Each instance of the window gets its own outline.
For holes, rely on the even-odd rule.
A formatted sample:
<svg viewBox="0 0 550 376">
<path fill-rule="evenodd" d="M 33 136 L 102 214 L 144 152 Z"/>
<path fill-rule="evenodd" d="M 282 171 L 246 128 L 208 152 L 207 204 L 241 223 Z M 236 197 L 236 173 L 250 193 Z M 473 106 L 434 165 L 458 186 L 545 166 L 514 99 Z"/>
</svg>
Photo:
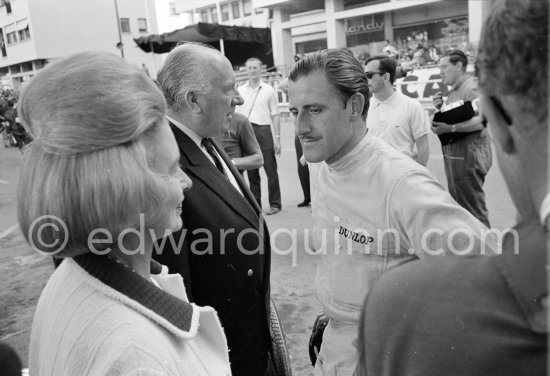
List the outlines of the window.
<svg viewBox="0 0 550 376">
<path fill-rule="evenodd" d="M 5 0 L 4 3 L 6 7 L 7 14 L 11 14 L 12 12 L 12 10 L 10 0 Z"/>
<path fill-rule="evenodd" d="M 12 44 L 17 43 L 17 37 L 16 33 L 15 24 L 11 23 L 13 24 L 6 25 L 4 29 L 6 34 L 7 45 L 11 45 Z"/>
<path fill-rule="evenodd" d="M 296 53 L 301 55 L 306 54 L 327 48 L 327 40 L 325 39 L 319 39 L 317 40 L 313 40 L 297 43 L 295 45 L 295 49 Z"/>
<path fill-rule="evenodd" d="M 171 1 L 169 4 L 169 9 L 170 15 L 177 15 L 176 5 L 175 1 Z"/>
<path fill-rule="evenodd" d="M 221 15 L 222 21 L 226 21 L 229 20 L 229 5 L 227 4 L 222 4 L 220 8 L 221 10 Z"/>
<path fill-rule="evenodd" d="M 237 1 L 235 1 L 231 3 L 232 9 L 232 13 L 233 19 L 240 18 L 240 11 L 239 2 Z"/>
<path fill-rule="evenodd" d="M 200 11 L 201 17 L 201 21 L 204 22 L 209 22 L 208 16 L 208 12 L 207 9 L 204 9 Z"/>
<path fill-rule="evenodd" d="M 147 19 L 145 18 L 139 18 L 137 19 L 138 23 L 138 28 L 139 32 L 147 32 Z"/>
<path fill-rule="evenodd" d="M 352 9 L 360 7 L 368 6 L 386 2 L 388 2 L 391 0 L 345 0 L 343 1 L 345 10 Z"/>
<path fill-rule="evenodd" d="M 18 21 L 17 20 L 16 27 L 18 35 L 20 41 L 22 41 L 30 39 L 30 33 L 28 21 L 25 17 L 25 19 Z"/>
<path fill-rule="evenodd" d="M 34 70 L 39 70 L 43 68 L 44 68 L 45 64 L 45 60 L 34 60 Z"/>
<path fill-rule="evenodd" d="M 129 18 L 120 18 L 120 24 L 121 32 L 125 32 L 129 33 L 130 31 L 130 25 Z"/>
<path fill-rule="evenodd" d="M 24 29 L 22 29 L 18 30 L 19 40 L 22 41 L 30 39 L 30 32 L 28 24 Z"/>
<path fill-rule="evenodd" d="M 243 10 L 244 16 L 248 16 L 252 14 L 252 1 L 250 0 L 244 0 L 243 3 L 244 12 Z"/>
<path fill-rule="evenodd" d="M 13 44 L 17 42 L 17 38 L 15 30 L 14 32 L 7 33 L 7 44 L 9 45 Z"/>
<path fill-rule="evenodd" d="M 33 70 L 33 66 L 32 61 L 30 62 L 25 62 L 20 64 L 21 66 L 21 71 L 22 73 L 27 72 L 32 72 Z"/>
<path fill-rule="evenodd" d="M 3 31 L 0 27 L 0 48 L 2 55 L 2 57 L 7 57 L 7 53 L 6 51 L 4 37 Z M 0 72 L 0 76 L 6 75 Z"/>
<path fill-rule="evenodd" d="M 212 7 L 211 9 L 210 7 L 211 20 L 212 18 L 212 23 L 218 23 L 217 7 Z"/>
<path fill-rule="evenodd" d="M 459 18 L 449 18 L 437 21 L 433 21 L 423 24 L 411 26 L 395 28 L 394 35 L 395 47 L 399 50 L 405 50 L 408 48 L 416 49 L 417 45 L 421 44 L 424 46 L 433 45 L 443 51 L 457 48 L 462 49 L 466 48 L 466 42 L 468 41 L 469 25 L 467 16 Z"/>
</svg>

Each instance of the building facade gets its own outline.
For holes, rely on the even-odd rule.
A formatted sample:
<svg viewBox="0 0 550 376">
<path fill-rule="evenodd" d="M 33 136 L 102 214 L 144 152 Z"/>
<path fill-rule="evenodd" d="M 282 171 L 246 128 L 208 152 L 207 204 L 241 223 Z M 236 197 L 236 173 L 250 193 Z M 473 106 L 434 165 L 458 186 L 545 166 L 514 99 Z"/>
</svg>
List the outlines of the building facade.
<svg viewBox="0 0 550 376">
<path fill-rule="evenodd" d="M 155 0 L 103 0 L 85 1 L 63 0 L 1 0 L 0 5 L 0 78 L 3 85 L 18 89 L 22 83 L 29 79 L 47 63 L 66 55 L 87 50 L 101 50 L 124 56 L 127 61 L 143 67 L 152 73 L 156 71 L 155 59 L 152 54 L 148 54 L 140 50 L 136 45 L 133 38 L 158 32 L 157 10 Z M 166 12 L 169 13 L 169 2 L 166 0 Z"/>
<path fill-rule="evenodd" d="M 229 0 L 223 1 L 201 0 L 176 0 L 177 12 L 185 12 L 191 15 L 191 23 L 206 22 L 244 26 L 271 27 L 275 66 L 285 74 L 294 61 L 293 57 L 297 54 L 301 55 L 325 48 L 348 47 L 358 56 L 367 53 L 371 55 L 381 53 L 387 39 L 400 51 L 415 50 L 419 44 L 425 47 L 432 46 L 442 52 L 451 48 L 459 48 L 474 53 L 478 43 L 483 17 L 488 11 L 493 1 L 465 0 L 458 1 L 436 0 Z"/>
<path fill-rule="evenodd" d="M 227 0 L 223 1 L 203 0 L 175 0 L 177 12 L 186 13 L 190 15 L 192 25 L 199 22 L 216 23 L 224 25 L 243 26 L 248 26 L 264 28 L 270 26 L 270 13 L 269 9 L 263 9 L 257 6 L 253 0 Z"/>
<path fill-rule="evenodd" d="M 273 46 L 275 65 L 285 67 L 292 66 L 294 54 L 305 54 L 324 48 L 349 47 L 358 57 L 367 53 L 371 55 L 382 53 L 388 39 L 398 51 L 415 50 L 420 43 L 423 47 L 433 46 L 441 52 L 453 48 L 458 48 L 474 53 L 479 39 L 483 17 L 491 6 L 491 1 L 468 0 L 464 1 L 427 0 L 254 0 L 255 6 L 270 9 Z"/>
</svg>

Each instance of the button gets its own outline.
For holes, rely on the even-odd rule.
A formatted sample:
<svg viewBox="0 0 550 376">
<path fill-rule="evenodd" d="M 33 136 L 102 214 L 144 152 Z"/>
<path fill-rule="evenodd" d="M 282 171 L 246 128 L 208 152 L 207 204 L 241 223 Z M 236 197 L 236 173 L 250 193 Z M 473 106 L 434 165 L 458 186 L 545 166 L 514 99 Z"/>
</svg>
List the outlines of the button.
<svg viewBox="0 0 550 376">
<path fill-rule="evenodd" d="M 253 270 L 251 269 L 249 269 L 247 275 L 248 273 L 248 275 L 250 278 L 253 274 Z"/>
</svg>

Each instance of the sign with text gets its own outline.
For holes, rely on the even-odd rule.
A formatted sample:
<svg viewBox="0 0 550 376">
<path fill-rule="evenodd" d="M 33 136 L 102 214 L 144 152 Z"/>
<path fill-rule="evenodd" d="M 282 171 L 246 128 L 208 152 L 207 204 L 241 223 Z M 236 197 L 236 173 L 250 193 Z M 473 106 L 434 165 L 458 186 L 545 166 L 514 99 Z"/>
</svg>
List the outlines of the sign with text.
<svg viewBox="0 0 550 376">
<path fill-rule="evenodd" d="M 346 34 L 348 35 L 352 34 L 365 33 L 375 32 L 379 31 L 384 30 L 384 14 L 376 14 L 372 15 L 369 15 L 347 19 L 346 20 Z"/>
<path fill-rule="evenodd" d="M 449 88 L 441 82 L 440 67 L 432 67 L 430 68 L 416 69 L 403 78 L 396 80 L 396 86 L 403 94 L 416 99 L 430 99 L 436 92 L 441 92 L 445 98 L 448 94 Z"/>
</svg>

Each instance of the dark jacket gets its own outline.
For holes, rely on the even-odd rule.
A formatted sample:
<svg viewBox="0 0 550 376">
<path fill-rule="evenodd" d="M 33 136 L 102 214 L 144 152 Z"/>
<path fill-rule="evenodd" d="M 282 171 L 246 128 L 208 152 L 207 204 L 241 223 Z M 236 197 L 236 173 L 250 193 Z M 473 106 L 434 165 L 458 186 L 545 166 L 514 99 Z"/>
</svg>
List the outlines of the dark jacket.
<svg viewBox="0 0 550 376">
<path fill-rule="evenodd" d="M 228 341 L 232 371 L 234 376 L 264 375 L 266 366 L 268 349 L 271 343 L 268 324 L 269 310 L 270 246 L 269 234 L 260 210 L 245 182 L 221 147 L 214 143 L 216 150 L 231 170 L 243 193 L 239 193 L 186 134 L 172 124 L 172 129 L 180 149 L 180 166 L 193 182 L 192 188 L 186 192 L 182 210 L 183 230 L 173 234 L 174 245 L 166 241 L 161 255 L 152 255 L 156 260 L 169 267 L 170 271 L 180 273 L 183 277 L 191 300 L 199 305 L 209 305 L 217 310 Z"/>
</svg>

